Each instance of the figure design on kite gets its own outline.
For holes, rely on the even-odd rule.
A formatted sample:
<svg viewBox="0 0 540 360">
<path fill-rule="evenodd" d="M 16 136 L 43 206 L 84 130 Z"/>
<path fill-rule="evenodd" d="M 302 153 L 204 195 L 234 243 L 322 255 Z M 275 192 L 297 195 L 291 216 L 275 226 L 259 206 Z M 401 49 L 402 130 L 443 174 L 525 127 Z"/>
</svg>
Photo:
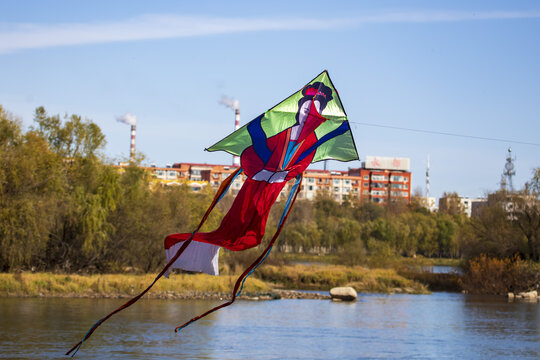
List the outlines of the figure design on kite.
<svg viewBox="0 0 540 360">
<path fill-rule="evenodd" d="M 241 166 L 222 183 L 200 224 L 192 233 L 171 234 L 165 238 L 167 264 L 147 289 L 96 323 L 79 343 L 66 353 L 78 350 L 84 341 L 89 338 L 96 328 L 114 314 L 131 305 L 146 293 L 161 276 L 167 276 L 172 268 L 203 272 L 213 275 L 218 275 L 218 256 L 220 246 L 236 252 L 261 245 L 270 209 L 289 180 L 296 180 L 292 187 L 277 229 L 261 254 L 240 276 L 236 282 L 230 300 L 192 319 L 175 329 L 179 330 L 216 310 L 232 304 L 240 293 L 244 281 L 264 260 L 278 237 L 301 187 L 302 174 L 310 163 L 328 159 L 343 161 L 357 160 L 358 156 L 347 118 L 339 96 L 325 70 L 302 89 L 206 150 L 211 151 L 226 151 L 241 158 Z M 247 177 L 229 210 L 216 231 L 204 233 L 198 232 L 216 204 L 224 195 L 234 180 L 243 171 Z"/>
</svg>

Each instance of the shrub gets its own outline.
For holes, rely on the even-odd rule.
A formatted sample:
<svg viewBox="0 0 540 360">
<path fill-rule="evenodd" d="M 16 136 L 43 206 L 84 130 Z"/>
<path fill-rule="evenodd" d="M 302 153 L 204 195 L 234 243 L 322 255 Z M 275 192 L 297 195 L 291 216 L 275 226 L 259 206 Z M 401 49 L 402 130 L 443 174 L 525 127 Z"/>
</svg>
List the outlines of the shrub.
<svg viewBox="0 0 540 360">
<path fill-rule="evenodd" d="M 501 259 L 482 255 L 469 261 L 466 272 L 462 279 L 462 285 L 465 290 L 471 293 L 494 294 L 504 295 L 508 292 L 517 292 L 530 290 L 538 284 L 538 273 L 534 270 L 534 266 L 523 261 L 517 257 Z"/>
</svg>

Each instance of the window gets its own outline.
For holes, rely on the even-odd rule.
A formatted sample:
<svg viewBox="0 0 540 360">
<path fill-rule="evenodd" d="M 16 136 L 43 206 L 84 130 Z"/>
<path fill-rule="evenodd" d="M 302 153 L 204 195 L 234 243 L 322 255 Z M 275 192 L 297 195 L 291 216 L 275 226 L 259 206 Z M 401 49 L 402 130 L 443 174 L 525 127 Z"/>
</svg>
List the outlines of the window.
<svg viewBox="0 0 540 360">
<path fill-rule="evenodd" d="M 363 186 L 365 187 L 369 187 L 369 183 L 364 183 Z"/>
<path fill-rule="evenodd" d="M 307 182 L 310 183 L 314 183 L 315 181 L 315 179 L 313 178 L 307 178 Z"/>
<path fill-rule="evenodd" d="M 159 177 L 163 177 L 165 175 L 165 171 L 161 170 L 156 170 L 155 173 L 155 175 Z"/>
<path fill-rule="evenodd" d="M 173 178 L 176 179 L 177 177 L 177 172 L 175 171 L 168 171 L 168 174 L 167 174 L 169 178 Z"/>
<path fill-rule="evenodd" d="M 344 180 L 344 184 L 346 185 L 350 185 L 351 183 L 351 181 L 349 180 Z"/>
<path fill-rule="evenodd" d="M 334 192 L 339 192 L 339 187 L 334 187 Z"/>
<path fill-rule="evenodd" d="M 308 186 L 308 191 L 313 191 L 313 186 L 311 185 Z"/>
<path fill-rule="evenodd" d="M 194 175 L 201 175 L 201 171 L 199 170 L 191 170 L 191 174 Z"/>
<path fill-rule="evenodd" d="M 365 180 L 369 180 L 369 176 L 368 175 L 364 175 L 363 178 Z"/>
<path fill-rule="evenodd" d="M 394 182 L 408 182 L 408 177 L 404 176 L 393 175 L 392 177 L 391 175 L 391 181 Z"/>
<path fill-rule="evenodd" d="M 333 179 L 333 183 L 334 185 L 339 184 L 341 184 L 341 180 L 339 179 Z"/>
</svg>

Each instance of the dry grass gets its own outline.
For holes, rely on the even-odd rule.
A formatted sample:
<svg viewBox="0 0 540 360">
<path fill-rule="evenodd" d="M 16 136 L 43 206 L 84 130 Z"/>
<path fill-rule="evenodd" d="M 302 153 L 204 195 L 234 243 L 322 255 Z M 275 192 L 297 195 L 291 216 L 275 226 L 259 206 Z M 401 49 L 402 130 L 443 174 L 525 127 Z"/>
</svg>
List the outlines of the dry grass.
<svg viewBox="0 0 540 360">
<path fill-rule="evenodd" d="M 2 273 L 0 277 L 0 296 L 79 296 L 83 297 L 106 296 L 130 296 L 138 294 L 148 286 L 154 279 L 156 275 L 152 274 L 139 275 L 129 274 L 74 275 L 72 274 L 66 275 L 46 273 L 28 273 L 10 274 Z M 179 294 L 210 293 L 228 293 L 232 290 L 236 280 L 236 276 L 211 276 L 203 274 L 173 274 L 169 279 L 163 278 L 159 280 L 149 292 L 149 296 L 157 296 L 170 293 Z M 251 293 L 269 291 L 270 287 L 261 281 L 250 277 L 245 283 L 244 292 Z"/>
<path fill-rule="evenodd" d="M 287 266 L 266 265 L 261 267 L 245 282 L 244 294 L 268 292 L 273 288 L 281 288 L 301 290 L 327 290 L 336 286 L 352 286 L 359 292 L 393 293 L 391 292 L 428 293 L 426 287 L 418 282 L 405 278 L 392 269 L 370 269 L 358 266 L 350 267 L 335 265 L 297 265 Z M 136 295 L 146 288 L 155 278 L 154 274 L 137 275 L 133 274 L 112 274 L 88 275 L 37 273 L 26 273 L 10 274 L 2 273 L 0 277 L 0 296 L 47 296 L 70 297 L 124 297 Z M 208 294 L 230 294 L 238 276 L 232 275 L 211 276 L 203 274 L 176 274 L 167 279 L 163 278 L 156 283 L 147 296 L 152 297 L 166 297 L 170 295 L 187 297 Z"/>
<path fill-rule="evenodd" d="M 280 287 L 292 289 L 317 290 L 327 290 L 333 287 L 340 286 L 352 286 L 359 292 L 366 292 L 389 293 L 400 291 L 423 294 L 428 292 L 425 286 L 415 281 L 407 279 L 399 274 L 393 269 L 370 269 L 359 266 L 349 267 L 337 265 L 293 265 L 289 266 L 265 266 L 256 272 L 256 276 L 264 281 L 273 283 Z"/>
</svg>

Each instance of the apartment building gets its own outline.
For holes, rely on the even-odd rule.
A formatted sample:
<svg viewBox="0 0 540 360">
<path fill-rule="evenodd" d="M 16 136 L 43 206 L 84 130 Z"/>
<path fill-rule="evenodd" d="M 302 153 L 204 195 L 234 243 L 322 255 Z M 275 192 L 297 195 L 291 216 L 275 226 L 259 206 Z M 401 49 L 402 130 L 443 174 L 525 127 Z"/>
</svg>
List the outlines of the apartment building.
<svg viewBox="0 0 540 360">
<path fill-rule="evenodd" d="M 308 169 L 304 172 L 301 191 L 298 195 L 299 199 L 313 200 L 318 191 L 323 191 L 331 195 L 336 201 L 341 202 L 347 199 L 358 199 L 362 201 L 371 201 L 378 204 L 385 204 L 391 201 L 402 200 L 410 202 L 411 192 L 411 174 L 409 170 L 409 159 L 399 158 L 372 157 L 367 156 L 361 168 L 344 171 L 335 171 Z M 199 191 L 204 187 L 209 185 L 216 188 L 230 175 L 236 170 L 237 166 L 193 163 L 176 163 L 164 168 L 152 167 L 146 168 L 151 174 L 156 183 L 160 183 L 168 186 L 177 185 L 184 183 L 191 187 L 193 191 Z M 229 191 L 233 195 L 237 194 L 246 178 L 244 174 L 240 174 L 233 182 Z M 292 185 L 288 184 L 284 189 L 280 198 L 286 198 Z"/>
<path fill-rule="evenodd" d="M 411 196 L 411 182 L 412 178 L 410 170 L 410 160 L 407 158 L 396 158 L 386 157 L 366 156 L 366 160 L 362 163 L 362 167 L 357 169 L 349 169 L 349 175 L 356 176 L 361 180 L 359 193 L 361 201 L 369 201 L 380 204 L 385 204 L 391 201 L 406 201 L 410 204 Z"/>
</svg>

